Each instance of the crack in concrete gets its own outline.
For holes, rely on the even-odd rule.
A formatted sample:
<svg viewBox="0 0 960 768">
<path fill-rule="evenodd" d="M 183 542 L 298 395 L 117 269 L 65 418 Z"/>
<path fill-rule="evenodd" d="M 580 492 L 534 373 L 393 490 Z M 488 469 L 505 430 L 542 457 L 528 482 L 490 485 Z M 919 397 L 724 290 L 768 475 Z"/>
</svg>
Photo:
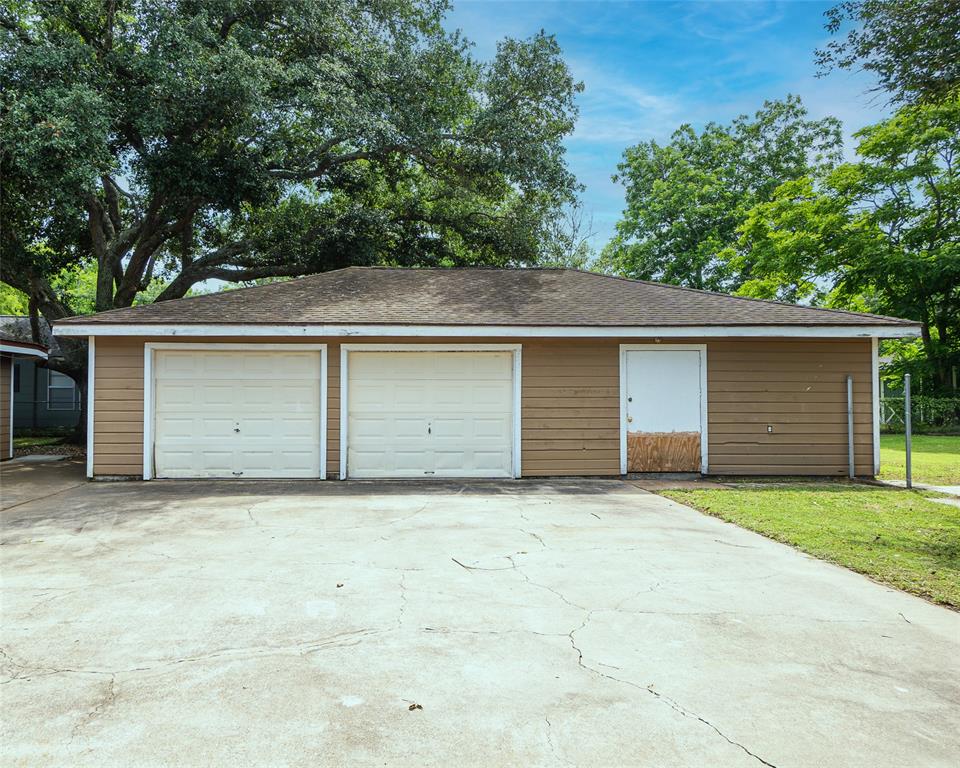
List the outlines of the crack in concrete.
<svg viewBox="0 0 960 768">
<path fill-rule="evenodd" d="M 593 613 L 621 613 L 631 615 L 671 616 L 676 617 L 703 617 L 707 618 L 725 616 L 741 617 L 753 619 L 774 618 L 796 619 L 813 622 L 832 624 L 867 624 L 886 625 L 893 622 L 867 619 L 837 619 L 802 616 L 786 613 L 749 613 L 738 611 L 683 611 L 628 609 L 622 607 L 623 603 L 633 599 L 639 595 L 655 590 L 650 589 L 629 597 L 613 608 L 605 609 L 593 609 Z"/>
<path fill-rule="evenodd" d="M 742 545 L 733 543 L 718 539 L 714 539 L 715 542 L 723 545 L 737 548 L 752 549 L 756 549 L 759 548 L 751 545 Z"/>
<path fill-rule="evenodd" d="M 563 638 L 567 637 L 567 633 L 552 633 L 538 632 L 534 630 L 524 629 L 492 630 L 480 630 L 458 629 L 446 627 L 432 627 L 424 626 L 419 628 L 420 631 L 432 634 L 462 634 L 492 636 L 500 636 L 516 634 L 530 634 L 541 637 Z"/>
<path fill-rule="evenodd" d="M 696 720 L 710 728 L 731 745 L 736 746 L 748 755 L 769 768 L 777 767 L 751 751 L 744 745 L 730 738 L 715 725 L 699 715 L 683 707 L 679 703 L 662 693 L 654 689 L 653 684 L 643 686 L 630 680 L 606 673 L 584 663 L 582 649 L 576 645 L 575 634 L 585 628 L 596 611 L 590 610 L 579 627 L 572 629 L 568 636 L 572 648 L 577 654 L 578 666 L 591 673 L 611 681 L 620 683 L 648 693 L 669 706 L 684 717 Z"/>
<path fill-rule="evenodd" d="M 512 556 L 506 556 L 511 562 L 511 566 L 502 568 L 491 568 L 467 565 L 455 558 L 451 557 L 452 561 L 461 567 L 469 571 L 501 571 L 516 570 L 517 566 L 511 559 Z"/>
<path fill-rule="evenodd" d="M 536 539 L 539 543 L 543 549 L 548 549 L 547 545 L 541 536 L 537 533 L 520 528 L 517 529 L 523 533 Z"/>
<path fill-rule="evenodd" d="M 419 515 L 431 506 L 431 502 L 427 502 L 409 514 L 381 522 L 376 522 L 347 526 L 328 526 L 329 530 L 340 532 L 345 531 L 362 530 L 373 528 L 389 527 L 409 520 Z M 274 502 L 272 499 L 262 499 L 247 508 L 248 517 L 257 527 L 277 531 L 288 529 L 292 526 L 266 524 L 257 520 L 252 512 L 253 508 Z M 301 530 L 304 526 L 294 526 L 293 532 Z"/>
<path fill-rule="evenodd" d="M 546 738 L 551 754 L 570 767 L 576 764 L 568 758 L 562 753 L 554 742 L 552 736 L 552 724 L 549 718 L 545 714 L 544 719 L 546 726 Z"/>
<path fill-rule="evenodd" d="M 399 581 L 400 595 L 399 611 L 397 619 L 397 628 L 401 629 L 403 625 L 403 620 L 407 604 L 407 599 L 405 581 L 405 573 L 401 572 Z"/>
<path fill-rule="evenodd" d="M 576 653 L 578 666 L 588 672 L 605 679 L 629 686 L 649 694 L 668 705 L 684 717 L 698 721 L 711 729 L 731 745 L 736 747 L 768 768 L 776 768 L 776 766 L 754 753 L 741 743 L 730 738 L 715 725 L 699 715 L 681 706 L 674 700 L 654 689 L 652 684 L 646 687 L 630 680 L 612 675 L 588 665 L 584 662 L 583 653 L 576 643 L 575 634 L 585 628 L 594 614 L 603 611 L 585 608 L 567 599 L 565 595 L 549 586 L 532 580 L 516 563 L 512 555 L 507 557 L 527 583 L 549 591 L 566 604 L 585 612 L 585 616 L 581 624 L 566 635 L 572 648 Z M 660 585 L 656 584 L 653 588 L 643 591 L 651 591 Z M 611 665 L 602 665 L 611 668 L 616 668 Z"/>
<path fill-rule="evenodd" d="M 116 680 L 116 674 L 110 672 L 109 679 L 108 688 L 106 692 L 73 728 L 71 732 L 71 742 L 78 736 L 80 731 L 96 719 L 101 716 L 106 709 L 114 704 L 118 696 L 118 688 Z"/>
<path fill-rule="evenodd" d="M 51 493 L 46 495 L 32 498 L 7 506 L 3 506 L 0 511 L 5 512 L 33 503 L 51 498 L 88 484 L 85 480 L 84 482 L 73 485 Z"/>
<path fill-rule="evenodd" d="M 513 558 L 518 555 L 515 554 L 506 556 L 513 566 L 512 570 L 516 570 L 524 579 L 528 584 L 548 591 L 557 597 L 566 604 L 581 611 L 589 610 L 569 600 L 560 592 L 545 584 L 534 581 L 523 570 L 516 562 Z"/>
<path fill-rule="evenodd" d="M 175 666 L 223 658 L 243 661 L 261 657 L 291 654 L 303 656 L 332 648 L 344 648 L 358 646 L 365 638 L 395 631 L 392 627 L 382 628 L 367 628 L 343 632 L 322 638 L 284 645 L 265 644 L 235 648 L 222 648 L 207 652 L 181 657 L 146 660 L 142 665 L 130 668 L 109 670 L 57 667 L 29 666 L 16 661 L 1 648 L 0 652 L 9 666 L 17 668 L 18 673 L 11 676 L 4 683 L 27 677 L 46 677 L 62 674 L 81 674 L 110 676 L 153 671 Z"/>
</svg>

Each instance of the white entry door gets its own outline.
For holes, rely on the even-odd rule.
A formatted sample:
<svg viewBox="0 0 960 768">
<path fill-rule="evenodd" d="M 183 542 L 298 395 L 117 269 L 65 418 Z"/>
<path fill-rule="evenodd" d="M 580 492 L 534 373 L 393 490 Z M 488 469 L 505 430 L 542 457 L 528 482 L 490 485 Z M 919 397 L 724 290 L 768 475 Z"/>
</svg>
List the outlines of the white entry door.
<svg viewBox="0 0 960 768">
<path fill-rule="evenodd" d="M 513 361 L 511 352 L 400 352 L 350 351 L 348 361 L 347 444 L 347 473 L 349 477 L 512 477 L 513 437 Z"/>
<path fill-rule="evenodd" d="M 321 475 L 321 351 L 190 350 L 156 350 L 154 361 L 154 458 L 156 478 L 315 478 Z"/>
<path fill-rule="evenodd" d="M 698 347 L 671 347 L 651 346 L 646 349 L 628 349 L 624 351 L 626 444 L 627 472 L 687 472 L 706 471 L 705 405 L 706 401 L 705 349 Z"/>
</svg>

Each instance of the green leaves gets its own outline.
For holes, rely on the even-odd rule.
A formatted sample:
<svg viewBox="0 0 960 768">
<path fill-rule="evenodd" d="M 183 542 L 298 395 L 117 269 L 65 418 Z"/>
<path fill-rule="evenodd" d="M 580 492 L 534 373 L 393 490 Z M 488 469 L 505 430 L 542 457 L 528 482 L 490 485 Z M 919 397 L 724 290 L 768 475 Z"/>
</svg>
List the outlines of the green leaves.
<svg viewBox="0 0 960 768">
<path fill-rule="evenodd" d="M 816 169 L 831 167 L 840 158 L 840 125 L 835 119 L 809 120 L 800 99 L 790 96 L 784 101 L 767 102 L 753 117 L 741 116 L 728 126 L 709 123 L 699 134 L 689 125 L 680 126 L 666 147 L 652 141 L 627 149 L 617 177 L 626 186 L 626 208 L 613 242 L 604 251 L 602 262 L 608 269 L 623 275 L 721 291 L 734 290 L 750 279 L 750 254 L 740 249 L 737 231 L 753 205 L 770 199 L 779 183 L 803 177 Z"/>
<path fill-rule="evenodd" d="M 836 68 L 855 70 L 861 68 L 873 73 L 878 79 L 880 88 L 888 92 L 899 103 L 936 103 L 946 100 L 960 88 L 960 3 L 956 0 L 847 0 L 827 11 L 827 30 L 834 35 L 846 31 L 845 37 L 832 40 L 816 54 L 821 76 Z"/>
<path fill-rule="evenodd" d="M 579 188 L 565 164 L 562 140 L 573 128 L 577 90 L 555 40 L 548 35 L 502 42 L 492 62 L 473 61 L 466 39 L 441 27 L 446 4 L 429 0 L 125 0 L 115 3 L 79 0 L 70 3 L 18 2 L 0 17 L 5 140 L 2 153 L 6 250 L 24 257 L 3 264 L 3 279 L 25 288 L 31 279 L 51 280 L 63 267 L 83 262 L 97 265 L 97 309 L 128 305 L 160 275 L 169 285 L 159 298 L 183 295 L 192 285 L 213 277 L 242 280 L 302 274 L 354 263 L 531 263 L 545 256 L 554 225 Z"/>
<path fill-rule="evenodd" d="M 891 119 L 859 131 L 858 160 L 778 187 L 772 200 L 753 206 L 741 227 L 741 249 L 751 254 L 753 272 L 759 279 L 788 286 L 816 280 L 819 285 L 818 298 L 849 306 L 866 297 L 869 310 L 921 320 L 924 324 L 924 345 L 930 360 L 935 386 L 947 388 L 951 367 L 960 363 L 960 181 L 956 160 L 960 155 L 960 100 L 954 98 L 940 104 L 902 107 Z"/>
</svg>

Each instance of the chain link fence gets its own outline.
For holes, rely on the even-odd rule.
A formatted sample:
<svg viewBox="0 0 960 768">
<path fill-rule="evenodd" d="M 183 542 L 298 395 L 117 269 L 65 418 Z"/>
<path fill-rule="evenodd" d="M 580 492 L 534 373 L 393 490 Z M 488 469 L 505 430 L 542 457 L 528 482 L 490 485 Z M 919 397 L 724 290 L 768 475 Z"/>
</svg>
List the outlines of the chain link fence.
<svg viewBox="0 0 960 768">
<path fill-rule="evenodd" d="M 911 399 L 911 410 L 913 431 L 940 431 L 956 429 L 960 432 L 960 397 L 937 397 L 914 395 Z M 881 399 L 881 425 L 887 432 L 899 432 L 904 430 L 904 398 L 886 396 Z"/>
</svg>

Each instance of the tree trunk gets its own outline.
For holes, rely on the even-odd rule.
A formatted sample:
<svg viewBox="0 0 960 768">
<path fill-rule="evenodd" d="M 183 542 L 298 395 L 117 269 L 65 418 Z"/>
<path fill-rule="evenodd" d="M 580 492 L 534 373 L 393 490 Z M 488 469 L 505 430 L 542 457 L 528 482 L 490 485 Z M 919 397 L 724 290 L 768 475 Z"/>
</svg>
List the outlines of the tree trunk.
<svg viewBox="0 0 960 768">
<path fill-rule="evenodd" d="M 85 396 L 87 388 L 87 341 L 82 339 L 66 338 L 57 338 L 61 357 L 50 359 L 41 364 L 49 369 L 63 373 L 71 377 L 76 383 L 82 395 L 81 418 L 75 431 L 75 439 L 83 443 L 86 435 Z M 30 276 L 29 295 L 31 314 L 31 328 L 34 342 L 43 344 L 47 341 L 41 337 L 39 323 L 35 315 L 38 311 L 51 324 L 72 314 L 68 307 L 60 301 L 46 280 Z"/>
</svg>

